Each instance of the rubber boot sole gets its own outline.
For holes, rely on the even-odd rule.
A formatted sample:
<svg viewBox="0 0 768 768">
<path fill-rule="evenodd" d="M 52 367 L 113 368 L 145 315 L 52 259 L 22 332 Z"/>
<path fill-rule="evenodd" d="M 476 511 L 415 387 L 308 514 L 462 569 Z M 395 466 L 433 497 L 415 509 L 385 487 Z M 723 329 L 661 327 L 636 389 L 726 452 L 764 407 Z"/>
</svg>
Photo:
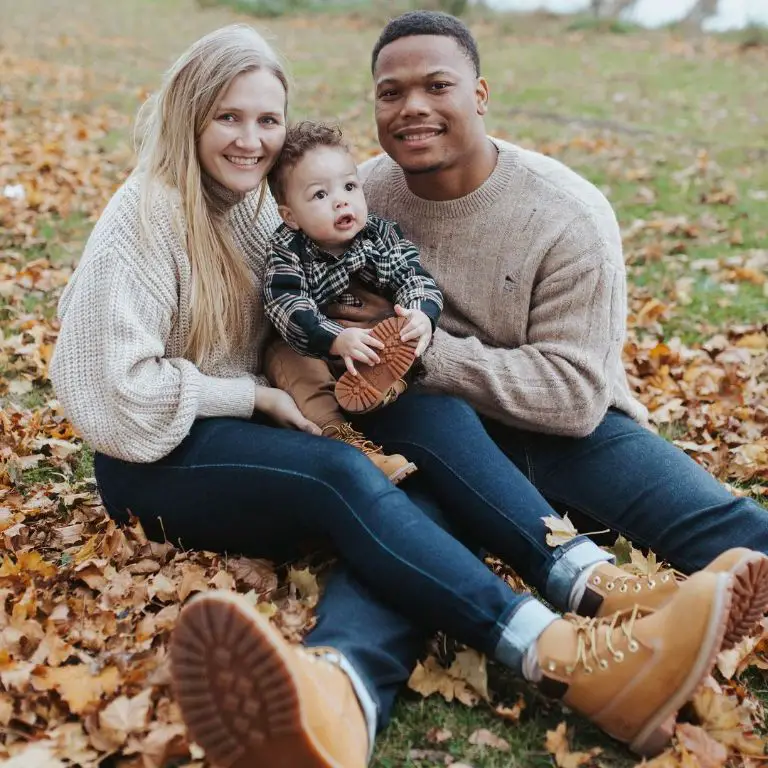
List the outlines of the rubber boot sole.
<svg viewBox="0 0 768 768">
<path fill-rule="evenodd" d="M 691 698 L 710 673 L 721 648 L 729 621 L 734 592 L 734 577 L 729 573 L 717 573 L 718 581 L 706 631 L 698 651 L 698 655 L 685 680 L 638 733 L 629 745 L 630 750 L 647 757 L 651 757 L 660 753 L 670 741 L 674 733 L 677 713 Z"/>
<path fill-rule="evenodd" d="M 390 388 L 407 373 L 415 360 L 416 339 L 404 343 L 400 338 L 400 334 L 407 321 L 406 317 L 390 317 L 377 324 L 369 333 L 385 344 L 384 349 L 376 350 L 381 362 L 372 366 L 361 364 L 357 365 L 358 376 L 347 371 L 340 377 L 335 386 L 335 398 L 343 410 L 353 413 L 363 413 L 371 411 L 381 404 Z"/>
<path fill-rule="evenodd" d="M 417 466 L 412 462 L 410 462 L 406 465 L 399 468 L 387 476 L 388 478 L 394 485 L 397 485 L 417 471 Z"/>
<path fill-rule="evenodd" d="M 731 648 L 752 631 L 765 615 L 768 608 L 768 557 L 758 552 L 748 552 L 743 559 L 729 570 L 734 579 L 733 600 L 722 648 L 725 651 Z"/>
<path fill-rule="evenodd" d="M 240 596 L 223 591 L 196 596 L 184 608 L 172 636 L 170 646 L 171 674 L 176 697 L 191 739 L 202 747 L 211 763 L 222 768 L 343 768 L 313 737 L 302 710 L 297 679 L 279 633 Z"/>
</svg>

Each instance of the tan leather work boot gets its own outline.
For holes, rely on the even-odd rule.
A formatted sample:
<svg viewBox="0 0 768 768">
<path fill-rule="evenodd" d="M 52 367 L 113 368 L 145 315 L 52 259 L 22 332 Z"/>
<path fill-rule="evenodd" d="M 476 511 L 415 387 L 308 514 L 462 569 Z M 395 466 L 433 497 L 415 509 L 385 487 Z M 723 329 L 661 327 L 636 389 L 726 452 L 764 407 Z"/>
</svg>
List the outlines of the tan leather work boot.
<svg viewBox="0 0 768 768">
<path fill-rule="evenodd" d="M 660 608 L 676 595 L 682 582 L 686 577 L 671 569 L 661 570 L 652 576 L 640 576 L 629 573 L 609 563 L 601 563 L 594 568 L 589 577 L 584 594 L 577 611 L 580 615 L 601 617 L 611 615 L 617 611 L 629 610 L 637 604 L 644 612 Z M 768 609 L 768 556 L 746 548 L 734 548 L 722 553 L 703 570 L 714 573 L 730 573 L 734 578 L 734 598 L 722 650 L 727 650 L 737 643 L 757 625 Z"/>
<path fill-rule="evenodd" d="M 292 645 L 240 595 L 220 590 L 197 595 L 184 608 L 171 638 L 170 655 L 173 686 L 191 739 L 203 747 L 210 762 L 222 768 L 364 768 L 367 762 L 368 740 L 366 722 L 348 676 L 339 667 L 298 646 Z"/>
<path fill-rule="evenodd" d="M 323 435 L 349 444 L 363 452 L 389 479 L 395 486 L 412 474 L 417 471 L 417 467 L 400 454 L 386 454 L 381 447 L 366 439 L 363 434 L 355 430 L 351 424 L 347 422 L 325 425 L 322 430 Z"/>
<path fill-rule="evenodd" d="M 650 756 L 661 752 L 673 734 L 677 713 L 710 672 L 721 645 L 728 620 L 734 579 L 729 573 L 699 572 L 680 585 L 679 591 L 664 607 L 650 614 L 643 614 L 638 607 L 612 617 L 590 619 L 570 614 L 548 626 L 537 641 L 539 663 L 543 676 L 540 686 L 542 693 L 556 697 L 639 754 Z"/>
<path fill-rule="evenodd" d="M 371 329 L 371 334 L 385 345 L 383 349 L 376 351 L 380 359 L 379 363 L 372 365 L 357 365 L 358 376 L 347 371 L 339 378 L 335 387 L 335 396 L 341 408 L 348 412 L 359 413 L 367 413 L 381 406 L 390 391 L 407 372 L 414 363 L 417 344 L 415 339 L 403 342 L 399 336 L 408 319 L 403 317 L 391 317 L 382 321 Z"/>
</svg>

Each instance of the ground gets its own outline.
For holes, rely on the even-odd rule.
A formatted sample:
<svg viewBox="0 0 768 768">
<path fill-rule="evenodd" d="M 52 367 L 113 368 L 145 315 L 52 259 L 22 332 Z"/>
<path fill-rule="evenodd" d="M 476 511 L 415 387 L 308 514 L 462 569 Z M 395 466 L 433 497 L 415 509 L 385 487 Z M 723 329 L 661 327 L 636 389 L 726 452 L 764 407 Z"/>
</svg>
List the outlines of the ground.
<svg viewBox="0 0 768 768">
<path fill-rule="evenodd" d="M 187 0 L 123 0 L 108 7 L 98 0 L 26 0 L 22 5 L 0 0 L 0 18 L 13 20 L 0 30 L 0 401 L 0 642 L 0 755 L 18 766 L 107 763 L 152 766 L 202 759 L 189 751 L 167 683 L 164 649 L 180 604 L 190 593 L 215 586 L 245 591 L 294 640 L 308 627 L 317 593 L 313 576 L 302 564 L 289 570 L 250 560 L 173 549 L 148 543 L 136 527 L 118 530 L 105 519 L 92 482 L 91 451 L 78 440 L 54 398 L 46 373 L 57 331 L 54 307 L 96 216 L 132 166 L 130 132 L 135 111 L 185 44 L 218 25 L 247 18 L 221 8 L 202 9 Z M 472 19 L 491 88 L 490 132 L 559 158 L 600 186 L 617 208 L 624 237 L 631 300 L 625 361 L 633 388 L 662 432 L 740 493 L 768 500 L 768 162 L 768 51 L 759 38 L 685 37 L 673 30 L 646 32 L 580 20 L 503 16 Z M 633 756 L 557 705 L 543 701 L 492 666 L 489 671 L 491 700 L 469 707 L 412 692 L 403 697 L 374 755 L 375 767 L 467 764 L 477 768 L 590 764 L 621 767 L 635 764 Z M 256 20 L 290 62 L 293 77 L 292 116 L 340 120 L 360 160 L 376 151 L 367 57 L 381 23 L 376 17 L 347 15 Z M 695 725 L 683 726 L 663 765 L 723 765 L 726 760 L 757 764 L 763 741 L 750 731 L 761 724 L 762 642 L 747 661 L 758 663 L 742 675 L 740 657 L 721 660 L 722 677 L 696 701 Z M 484 690 L 483 662 L 464 653 L 450 675 L 429 662 L 415 688 L 438 687 L 475 702 L 467 677 Z M 569 754 L 562 723 L 580 757 Z M 635 553 L 635 568 L 654 567 Z"/>
</svg>

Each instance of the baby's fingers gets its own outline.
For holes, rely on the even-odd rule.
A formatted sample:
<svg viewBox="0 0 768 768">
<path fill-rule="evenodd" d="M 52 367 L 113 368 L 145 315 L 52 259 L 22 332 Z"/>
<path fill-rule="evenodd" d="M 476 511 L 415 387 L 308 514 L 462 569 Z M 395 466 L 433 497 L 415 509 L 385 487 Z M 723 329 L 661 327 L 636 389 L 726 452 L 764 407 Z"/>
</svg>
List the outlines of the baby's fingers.
<svg viewBox="0 0 768 768">
<path fill-rule="evenodd" d="M 355 367 L 353 359 L 351 356 L 348 355 L 343 357 L 344 362 L 347 370 L 351 375 L 355 376 L 359 375 Z"/>
</svg>

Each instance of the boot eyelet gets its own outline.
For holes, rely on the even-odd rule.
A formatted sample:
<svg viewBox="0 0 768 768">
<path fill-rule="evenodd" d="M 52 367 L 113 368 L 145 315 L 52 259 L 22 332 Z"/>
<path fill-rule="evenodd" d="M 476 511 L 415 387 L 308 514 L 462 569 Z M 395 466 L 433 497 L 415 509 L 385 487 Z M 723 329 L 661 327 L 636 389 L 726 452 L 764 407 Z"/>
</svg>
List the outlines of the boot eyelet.
<svg viewBox="0 0 768 768">
<path fill-rule="evenodd" d="M 654 589 L 656 585 L 656 581 L 654 580 L 649 580 L 648 585 L 649 589 Z"/>
<path fill-rule="evenodd" d="M 609 665 L 607 661 L 603 659 L 601 659 L 599 663 L 600 668 L 604 670 L 608 668 Z"/>
<path fill-rule="evenodd" d="M 566 666 L 565 670 L 566 672 L 566 674 L 572 674 L 574 670 L 574 667 L 572 666 Z"/>
<path fill-rule="evenodd" d="M 623 652 L 619 651 L 617 651 L 614 655 L 614 660 L 619 663 L 623 661 L 625 657 Z"/>
<path fill-rule="evenodd" d="M 601 579 L 600 576 L 595 576 L 593 579 L 593 584 L 598 585 L 601 583 Z"/>
<path fill-rule="evenodd" d="M 585 673 L 588 674 L 593 674 L 594 670 L 594 668 L 592 667 L 586 667 L 585 665 Z"/>
<path fill-rule="evenodd" d="M 665 583 L 669 581 L 669 574 L 663 574 L 661 578 L 662 583 Z"/>
<path fill-rule="evenodd" d="M 619 589 L 620 592 L 622 593 L 626 593 L 628 590 L 628 588 L 626 584 L 622 584 Z"/>
<path fill-rule="evenodd" d="M 557 666 L 555 662 L 554 661 L 550 661 L 548 665 L 548 670 L 553 672 L 556 671 Z"/>
<path fill-rule="evenodd" d="M 614 582 L 608 582 L 606 585 L 606 590 L 608 591 L 612 591 L 614 588 Z"/>
<path fill-rule="evenodd" d="M 633 588 L 633 591 L 637 593 L 639 593 L 642 589 L 642 587 L 640 583 L 636 583 Z"/>
<path fill-rule="evenodd" d="M 639 649 L 639 644 L 635 641 L 633 640 L 628 643 L 628 649 L 633 653 L 638 651 Z"/>
</svg>

